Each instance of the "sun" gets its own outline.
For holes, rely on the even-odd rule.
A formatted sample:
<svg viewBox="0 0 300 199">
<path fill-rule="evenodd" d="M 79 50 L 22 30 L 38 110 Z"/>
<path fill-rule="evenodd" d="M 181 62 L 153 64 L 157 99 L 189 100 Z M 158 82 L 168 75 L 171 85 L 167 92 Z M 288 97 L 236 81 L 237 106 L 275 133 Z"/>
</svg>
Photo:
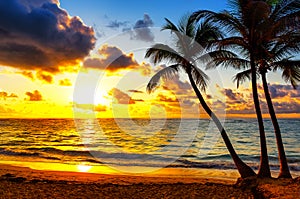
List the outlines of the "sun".
<svg viewBox="0 0 300 199">
<path fill-rule="evenodd" d="M 94 105 L 99 105 L 99 104 L 108 106 L 110 104 L 110 100 L 106 97 L 107 95 L 108 94 L 104 91 L 98 91 L 95 93 L 94 100 Z"/>
<path fill-rule="evenodd" d="M 85 165 L 78 165 L 77 168 L 80 172 L 88 172 L 92 167 L 93 166 Z"/>
</svg>

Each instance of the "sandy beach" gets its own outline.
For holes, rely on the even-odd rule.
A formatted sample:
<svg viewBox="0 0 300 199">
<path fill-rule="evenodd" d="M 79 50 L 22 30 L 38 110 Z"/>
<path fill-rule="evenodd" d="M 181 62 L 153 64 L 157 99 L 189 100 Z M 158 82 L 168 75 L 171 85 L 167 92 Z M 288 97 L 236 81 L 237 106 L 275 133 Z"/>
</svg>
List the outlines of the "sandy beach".
<svg viewBox="0 0 300 199">
<path fill-rule="evenodd" d="M 295 180 L 282 180 L 278 181 L 270 180 L 260 184 L 256 187 L 247 186 L 247 181 L 242 183 L 242 186 L 237 186 L 232 180 L 196 177 L 177 177 L 141 176 L 96 174 L 90 173 L 35 170 L 25 167 L 19 167 L 1 164 L 0 167 L 0 198 L 87 198 L 260 198 L 299 198 L 300 192 L 299 193 L 300 183 L 299 178 Z"/>
</svg>

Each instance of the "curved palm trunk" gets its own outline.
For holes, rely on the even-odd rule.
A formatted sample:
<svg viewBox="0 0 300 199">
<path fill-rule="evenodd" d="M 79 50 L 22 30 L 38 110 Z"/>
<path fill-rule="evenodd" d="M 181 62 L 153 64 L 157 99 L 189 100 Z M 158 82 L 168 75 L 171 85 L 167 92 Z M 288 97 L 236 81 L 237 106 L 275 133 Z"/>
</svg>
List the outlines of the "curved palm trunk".
<svg viewBox="0 0 300 199">
<path fill-rule="evenodd" d="M 271 174 L 269 164 L 267 148 L 266 139 L 264 128 L 263 120 L 261 111 L 260 104 L 258 96 L 256 76 L 256 69 L 253 57 L 250 58 L 251 66 L 251 71 L 252 89 L 253 99 L 255 107 L 259 129 L 260 137 L 261 154 L 260 157 L 260 165 L 258 173 L 258 177 L 266 178 L 270 178 Z"/>
<path fill-rule="evenodd" d="M 280 128 L 278 123 L 274 108 L 272 102 L 271 96 L 270 95 L 266 78 L 266 73 L 264 72 L 261 73 L 262 79 L 263 87 L 269 111 L 269 112 L 274 129 L 274 134 L 275 132 L 277 146 L 278 150 L 278 154 L 280 165 L 280 169 L 279 178 L 292 178 L 290 171 L 288 166 L 286 157 L 284 147 L 282 140 Z"/>
<path fill-rule="evenodd" d="M 220 132 L 224 142 L 239 172 L 242 178 L 244 178 L 252 176 L 256 176 L 256 173 L 247 165 L 241 160 L 235 151 L 226 132 L 221 123 L 217 117 L 209 107 L 205 101 L 202 95 L 196 85 L 192 76 L 190 72 L 187 72 L 191 84 L 200 102 L 200 103 L 206 112 L 211 118 L 213 120 L 217 127 Z"/>
</svg>

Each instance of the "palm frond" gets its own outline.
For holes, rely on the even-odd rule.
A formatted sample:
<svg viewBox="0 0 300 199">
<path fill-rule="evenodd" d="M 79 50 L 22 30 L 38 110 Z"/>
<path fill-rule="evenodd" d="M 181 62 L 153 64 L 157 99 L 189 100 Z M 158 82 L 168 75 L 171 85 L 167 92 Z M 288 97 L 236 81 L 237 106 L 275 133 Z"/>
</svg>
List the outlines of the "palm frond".
<svg viewBox="0 0 300 199">
<path fill-rule="evenodd" d="M 214 50 L 216 51 L 211 51 L 207 53 L 201 55 L 195 59 L 195 63 L 198 62 L 202 64 L 206 64 L 214 61 L 220 59 L 224 60 L 229 59 L 238 58 L 238 55 L 230 51 L 224 50 Z M 206 69 L 211 69 L 207 67 L 206 67 Z"/>
<path fill-rule="evenodd" d="M 237 88 L 239 88 L 239 85 L 243 83 L 247 80 L 251 80 L 251 69 L 249 69 L 238 73 L 233 77 L 233 81 L 236 82 L 237 82 Z"/>
<path fill-rule="evenodd" d="M 175 76 L 178 72 L 181 66 L 179 64 L 175 64 L 167 67 L 163 69 L 158 72 L 152 77 L 147 85 L 146 89 L 148 93 L 150 93 L 154 91 L 159 85 L 160 79 L 162 79 L 166 80 L 170 79 Z"/>
<path fill-rule="evenodd" d="M 194 37 L 196 38 L 194 39 L 198 44 L 204 48 L 210 47 L 210 45 L 223 38 L 223 34 L 221 30 L 217 27 L 215 26 L 207 20 L 203 21 L 197 25 L 197 29 Z"/>
<path fill-rule="evenodd" d="M 296 12 L 300 10 L 300 4 L 299 0 L 280 0 L 276 5 L 270 17 L 275 20 L 276 20 L 282 17 L 283 16 L 289 15 L 291 13 Z"/>
<path fill-rule="evenodd" d="M 275 62 L 272 64 L 273 68 L 274 71 L 278 70 L 282 70 L 282 77 L 286 82 L 290 82 L 293 87 L 295 89 L 300 81 L 300 60 L 281 60 L 283 61 Z"/>
<path fill-rule="evenodd" d="M 208 75 L 203 72 L 202 70 L 195 66 L 192 66 L 191 68 L 191 72 L 192 76 L 195 81 L 196 85 L 199 86 L 200 90 L 204 92 L 205 92 L 207 85 L 207 81 L 208 83 L 209 79 Z"/>
<path fill-rule="evenodd" d="M 219 57 L 206 64 L 206 69 L 212 69 L 217 67 L 218 66 L 223 66 L 225 68 L 232 67 L 239 70 L 242 69 L 246 69 L 250 68 L 250 61 L 246 59 L 238 58 L 231 58 L 229 59 L 225 57 Z"/>
<path fill-rule="evenodd" d="M 194 12 L 192 15 L 193 20 L 197 22 L 201 20 L 206 19 L 212 23 L 216 26 L 220 28 L 229 34 L 234 34 L 239 33 L 244 36 L 248 35 L 247 34 L 247 31 L 244 25 L 236 18 L 228 12 L 226 11 L 220 12 L 222 13 L 217 13 L 212 11 L 206 10 L 201 10 Z"/>
<path fill-rule="evenodd" d="M 181 63 L 186 60 L 172 48 L 170 46 L 163 44 L 155 44 L 155 45 L 148 49 L 147 50 L 145 56 L 145 58 L 150 58 L 151 62 L 152 62 L 155 64 L 157 64 L 163 61 L 175 63 Z"/>
<path fill-rule="evenodd" d="M 168 30 L 176 32 L 179 32 L 179 30 L 176 25 L 169 20 L 170 19 L 165 18 L 166 22 L 167 23 L 163 26 L 162 27 L 161 31 L 162 30 Z"/>
</svg>

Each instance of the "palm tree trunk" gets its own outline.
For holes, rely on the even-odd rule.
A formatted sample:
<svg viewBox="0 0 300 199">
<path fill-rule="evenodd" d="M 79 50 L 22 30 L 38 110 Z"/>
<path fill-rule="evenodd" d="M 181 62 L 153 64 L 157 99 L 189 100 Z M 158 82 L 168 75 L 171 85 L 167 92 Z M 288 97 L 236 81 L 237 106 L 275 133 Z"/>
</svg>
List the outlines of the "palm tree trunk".
<svg viewBox="0 0 300 199">
<path fill-rule="evenodd" d="M 217 127 L 220 132 L 224 142 L 239 172 L 242 178 L 244 178 L 252 176 L 256 176 L 256 174 L 252 169 L 252 168 L 245 164 L 239 157 L 235 151 L 226 132 L 221 123 L 217 117 L 209 107 L 205 101 L 201 93 L 195 83 L 190 71 L 187 71 L 190 82 L 200 102 L 200 103 L 206 112 L 211 118 L 213 120 Z"/>
<path fill-rule="evenodd" d="M 263 87 L 269 111 L 269 112 L 274 129 L 278 151 L 278 155 L 280 164 L 280 169 L 279 178 L 292 178 L 290 171 L 288 166 L 286 157 L 284 147 L 282 140 L 280 128 L 278 123 L 274 108 L 272 102 L 271 96 L 270 95 L 266 78 L 266 73 L 264 72 L 261 73 L 262 79 Z"/>
<path fill-rule="evenodd" d="M 264 128 L 263 120 L 261 111 L 260 104 L 258 96 L 256 76 L 256 69 L 253 57 L 250 58 L 251 70 L 252 90 L 253 99 L 255 107 L 259 129 L 260 137 L 261 154 L 260 157 L 260 165 L 258 173 L 258 177 L 265 178 L 271 178 L 271 174 L 269 164 L 267 148 L 266 139 Z"/>
</svg>

